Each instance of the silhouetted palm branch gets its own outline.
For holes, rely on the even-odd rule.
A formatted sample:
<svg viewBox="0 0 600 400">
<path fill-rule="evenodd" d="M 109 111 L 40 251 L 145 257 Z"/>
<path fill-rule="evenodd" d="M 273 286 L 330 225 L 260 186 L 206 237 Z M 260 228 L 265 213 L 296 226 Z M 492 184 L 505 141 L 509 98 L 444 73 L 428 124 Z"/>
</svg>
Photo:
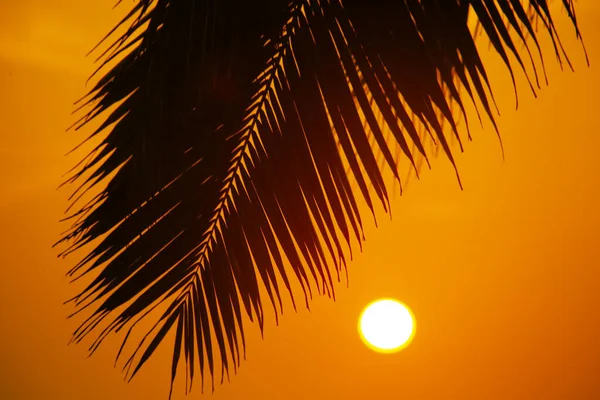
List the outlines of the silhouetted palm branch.
<svg viewBox="0 0 600 400">
<path fill-rule="evenodd" d="M 263 301 L 258 290 L 262 284 L 276 313 L 282 312 L 282 292 L 288 291 L 293 302 L 292 278 L 301 284 L 306 305 L 313 290 L 334 296 L 333 273 L 339 278 L 353 247 L 364 240 L 357 196 L 363 197 L 372 212 L 377 201 L 387 210 L 390 204 L 382 173 L 389 168 L 399 182 L 397 146 L 413 166 L 417 155 L 428 158 L 417 126 L 421 125 L 454 163 L 444 123 L 460 143 L 453 106 L 466 123 L 465 98 L 480 108 L 494 122 L 493 101 L 488 78 L 467 23 L 471 14 L 513 76 L 513 62 L 527 74 L 518 46 L 522 44 L 533 68 L 542 61 L 532 16 L 550 36 L 558 61 L 566 59 L 546 1 L 494 0 L 244 0 L 139 0 L 120 25 L 133 21 L 130 28 L 104 53 L 105 63 L 123 57 L 91 90 L 84 104 L 93 106 L 77 128 L 102 115 L 108 115 L 92 136 L 107 132 L 98 147 L 80 164 L 69 182 L 82 181 L 74 197 L 106 182 L 94 198 L 70 216 L 76 221 L 61 241 L 71 242 L 63 256 L 87 244 L 92 249 L 70 272 L 71 277 L 99 271 L 88 286 L 73 300 L 79 310 L 96 307 L 73 336 L 77 342 L 94 330 L 99 330 L 92 352 L 109 333 L 134 326 L 159 305 L 165 310 L 125 364 L 133 377 L 171 329 L 175 329 L 172 379 L 183 354 L 190 387 L 196 371 L 214 376 L 216 363 L 221 363 L 223 374 L 239 364 L 244 345 L 242 311 L 263 328 Z M 563 4 L 579 36 L 572 0 L 563 0 Z M 534 57 L 525 38 L 529 36 L 539 52 Z M 538 70 L 533 70 L 532 91 L 538 84 Z"/>
</svg>

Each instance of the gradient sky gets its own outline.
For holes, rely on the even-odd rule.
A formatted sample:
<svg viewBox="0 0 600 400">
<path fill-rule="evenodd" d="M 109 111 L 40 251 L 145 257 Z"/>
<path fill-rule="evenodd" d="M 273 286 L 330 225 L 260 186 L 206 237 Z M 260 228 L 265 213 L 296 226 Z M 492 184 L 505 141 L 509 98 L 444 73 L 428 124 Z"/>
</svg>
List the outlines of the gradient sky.
<svg viewBox="0 0 600 400">
<path fill-rule="evenodd" d="M 367 242 L 350 266 L 350 288 L 338 284 L 336 304 L 326 298 L 315 298 L 310 311 L 286 312 L 277 329 L 272 318 L 267 322 L 264 341 L 255 325 L 247 325 L 247 360 L 230 382 L 218 387 L 211 399 L 600 399 L 600 207 L 600 124 L 597 95 L 600 91 L 600 3 L 596 0 L 579 0 L 576 7 L 592 65 L 589 69 L 563 12 L 557 12 L 558 26 L 577 73 L 559 70 L 544 35 L 549 86 L 542 89 L 536 101 L 522 84 L 520 108 L 516 112 L 509 78 L 496 57 L 486 56 L 502 116 L 498 118 L 507 159 L 503 162 L 497 138 L 487 123 L 483 130 L 473 125 L 474 140 L 457 159 L 465 190 L 460 190 L 448 161 L 440 156 L 418 181 L 412 180 L 401 197 L 394 198 L 392 222 L 380 211 L 378 229 L 365 214 Z M 78 320 L 65 320 L 71 309 L 61 304 L 81 286 L 70 286 L 64 274 L 77 259 L 58 260 L 51 245 L 68 226 L 57 222 L 66 207 L 69 190 L 55 190 L 65 172 L 79 159 L 64 155 L 83 135 L 63 130 L 74 121 L 72 103 L 85 92 L 85 79 L 93 69 L 93 58 L 83 56 L 123 14 L 126 6 L 111 10 L 114 1 L 26 0 L 0 3 L 0 175 L 0 266 L 0 398 L 10 400 L 61 399 L 167 399 L 171 346 L 164 347 L 130 384 L 124 383 L 120 370 L 112 367 L 119 341 L 110 339 L 93 358 L 86 359 L 86 346 L 65 346 Z M 396 297 L 411 307 L 417 317 L 417 334 L 409 347 L 394 355 L 376 354 L 362 344 L 355 328 L 362 307 L 377 297 Z M 180 380 L 173 399 L 185 398 Z M 190 398 L 200 398 L 198 381 Z"/>
</svg>

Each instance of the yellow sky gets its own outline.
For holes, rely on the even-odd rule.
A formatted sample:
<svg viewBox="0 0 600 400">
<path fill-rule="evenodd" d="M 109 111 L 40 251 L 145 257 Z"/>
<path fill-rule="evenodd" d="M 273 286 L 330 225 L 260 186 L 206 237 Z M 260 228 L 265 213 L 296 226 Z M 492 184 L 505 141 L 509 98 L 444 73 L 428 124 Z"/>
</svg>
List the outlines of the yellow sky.
<svg viewBox="0 0 600 400">
<path fill-rule="evenodd" d="M 286 312 L 277 329 L 270 318 L 263 341 L 256 327 L 248 326 L 247 359 L 231 382 L 218 387 L 212 399 L 593 399 L 600 398 L 600 306 L 600 177 L 598 95 L 600 91 L 600 5 L 597 0 L 577 1 L 580 24 L 592 64 L 588 69 L 563 12 L 558 15 L 560 31 L 577 72 L 561 72 L 548 51 L 546 61 L 550 82 L 535 101 L 522 85 L 520 108 L 515 112 L 510 81 L 496 58 L 487 57 L 502 115 L 498 120 L 506 153 L 504 162 L 493 130 L 473 127 L 474 140 L 457 159 L 465 190 L 460 191 L 448 162 L 440 156 L 418 182 L 412 180 L 402 197 L 395 197 L 393 222 L 380 215 L 378 230 L 368 221 L 364 250 L 350 265 L 350 289 L 338 284 L 336 304 L 325 298 L 314 299 L 310 312 Z M 67 205 L 68 190 L 54 190 L 76 158 L 62 156 L 83 137 L 63 130 L 73 122 L 71 103 L 84 93 L 84 82 L 94 65 L 83 56 L 123 13 L 124 7 L 111 11 L 112 1 L 85 2 L 28 0 L 20 2 L 0 2 L 0 130 L 0 248 L 0 399 L 165 399 L 169 389 L 170 347 L 164 347 L 131 384 L 124 384 L 120 370 L 111 368 L 119 340 L 110 340 L 96 356 L 86 360 L 86 346 L 65 346 L 77 322 L 64 319 L 70 309 L 60 304 L 77 290 L 62 276 L 76 259 L 58 260 L 51 245 L 67 227 L 56 222 Z M 395 297 L 412 307 L 419 327 L 411 346 L 393 355 L 373 353 L 361 343 L 355 328 L 362 307 L 377 297 Z M 174 398 L 185 398 L 179 381 Z M 198 384 L 190 398 L 200 397 Z"/>
</svg>

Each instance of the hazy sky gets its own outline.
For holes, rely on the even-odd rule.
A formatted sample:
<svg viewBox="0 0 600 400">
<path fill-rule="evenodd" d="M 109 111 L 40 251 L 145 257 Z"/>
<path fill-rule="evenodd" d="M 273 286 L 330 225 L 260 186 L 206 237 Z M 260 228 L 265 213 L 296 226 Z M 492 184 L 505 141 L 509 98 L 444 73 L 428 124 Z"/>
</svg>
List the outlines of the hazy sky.
<svg viewBox="0 0 600 400">
<path fill-rule="evenodd" d="M 350 289 L 338 284 L 336 304 L 324 297 L 313 300 L 312 311 L 286 312 L 277 329 L 270 317 L 262 340 L 256 326 L 247 325 L 247 360 L 230 382 L 216 388 L 215 399 L 600 399 L 600 207 L 600 125 L 597 96 L 600 91 L 600 3 L 596 0 L 579 0 L 576 7 L 592 65 L 589 69 L 563 12 L 557 14 L 560 31 L 577 73 L 560 72 L 547 45 L 546 64 L 551 86 L 543 88 L 536 101 L 522 84 L 520 108 L 516 112 L 510 81 L 496 58 L 487 57 L 502 116 L 498 118 L 507 159 L 503 162 L 497 139 L 489 124 L 483 129 L 473 126 L 474 140 L 457 159 L 465 190 L 460 190 L 447 160 L 440 156 L 418 182 L 414 180 L 393 203 L 393 222 L 380 213 L 378 230 L 366 216 L 367 242 L 350 266 Z M 57 222 L 66 207 L 69 190 L 55 190 L 63 174 L 79 159 L 63 155 L 84 136 L 63 130 L 74 121 L 72 103 L 85 92 L 85 79 L 93 69 L 92 58 L 83 56 L 123 14 L 128 4 L 111 11 L 113 1 L 90 2 L 25 0 L 20 2 L 0 1 L 0 182 L 0 267 L 0 398 L 9 400 L 54 399 L 167 399 L 171 346 L 164 347 L 130 384 L 124 384 L 120 370 L 112 367 L 120 339 L 109 340 L 96 356 L 86 360 L 86 345 L 65 346 L 78 321 L 64 318 L 72 309 L 61 304 L 81 286 L 69 286 L 64 274 L 77 259 L 59 260 L 51 246 L 67 226 Z M 410 305 L 417 319 L 417 333 L 411 345 L 395 355 L 381 355 L 366 348 L 357 336 L 356 325 L 361 308 L 374 298 L 392 296 Z M 178 380 L 174 398 L 183 398 L 183 387 Z M 190 398 L 200 398 L 198 381 Z"/>
</svg>

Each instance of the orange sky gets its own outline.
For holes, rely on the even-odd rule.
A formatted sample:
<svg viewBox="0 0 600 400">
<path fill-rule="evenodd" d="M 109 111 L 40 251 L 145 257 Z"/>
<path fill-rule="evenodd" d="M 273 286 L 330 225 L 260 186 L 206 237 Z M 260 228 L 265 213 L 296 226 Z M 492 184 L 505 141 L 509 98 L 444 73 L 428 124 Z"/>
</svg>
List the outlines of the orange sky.
<svg viewBox="0 0 600 400">
<path fill-rule="evenodd" d="M 507 157 L 503 163 L 497 139 L 490 127 L 473 127 L 474 140 L 457 159 L 465 190 L 461 192 L 447 160 L 440 157 L 418 182 L 413 180 L 393 204 L 393 222 L 380 213 L 378 230 L 368 221 L 364 250 L 350 265 L 350 289 L 338 284 L 336 304 L 324 297 L 313 300 L 312 311 L 286 312 L 277 329 L 270 318 L 263 341 L 256 326 L 248 325 L 247 360 L 230 383 L 218 387 L 212 399 L 595 399 L 600 398 L 600 239 L 600 135 L 597 95 L 600 91 L 600 3 L 596 0 L 579 0 L 577 12 L 592 64 L 588 69 L 563 12 L 557 14 L 561 34 L 577 72 L 561 72 L 548 51 L 546 59 L 551 86 L 542 89 L 536 101 L 522 85 L 520 108 L 516 113 L 509 79 L 496 58 L 487 57 L 502 115 L 498 120 Z M 171 346 L 164 347 L 130 384 L 124 384 L 120 370 L 112 367 L 119 341 L 110 339 L 92 359 L 86 359 L 86 346 L 65 346 L 78 321 L 64 319 L 71 309 L 60 305 L 80 287 L 68 285 L 64 274 L 76 259 L 59 260 L 51 245 L 67 227 L 57 222 L 66 207 L 67 190 L 55 191 L 62 175 L 78 158 L 62 156 L 83 137 L 63 130 L 73 122 L 71 103 L 83 94 L 86 76 L 92 71 L 92 59 L 83 56 L 126 10 L 111 10 L 114 1 L 89 2 L 25 0 L 21 2 L 0 2 L 0 128 L 2 143 L 0 147 L 0 266 L 0 398 L 9 400 L 32 399 L 167 399 Z M 391 355 L 374 353 L 362 344 L 355 329 L 361 308 L 376 297 L 395 297 L 413 308 L 419 329 L 410 347 Z M 183 398 L 183 385 L 177 383 L 174 399 Z M 189 399 L 201 396 L 198 384 Z"/>
</svg>

